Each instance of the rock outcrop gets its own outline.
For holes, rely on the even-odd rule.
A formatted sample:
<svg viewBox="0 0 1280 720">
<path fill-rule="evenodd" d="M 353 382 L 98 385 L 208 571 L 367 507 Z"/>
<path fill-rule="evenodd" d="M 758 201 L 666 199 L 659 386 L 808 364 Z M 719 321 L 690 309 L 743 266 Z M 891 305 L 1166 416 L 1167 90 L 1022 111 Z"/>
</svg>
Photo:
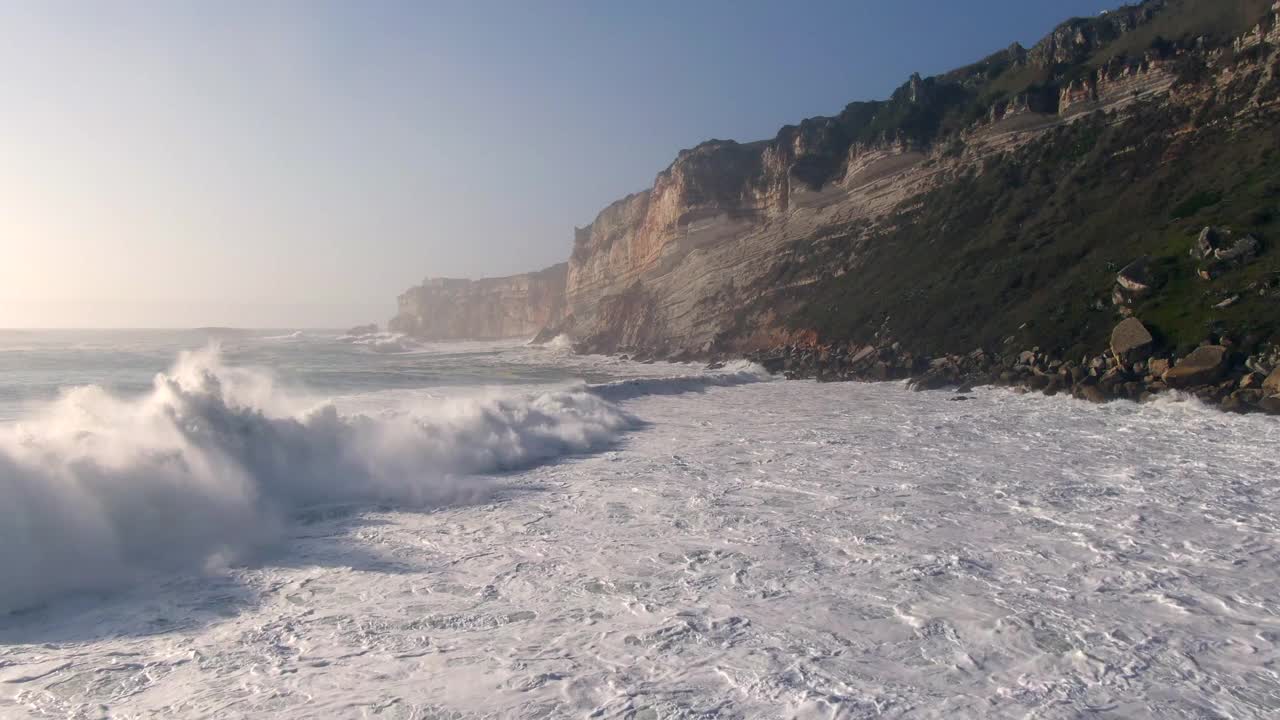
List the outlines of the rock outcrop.
<svg viewBox="0 0 1280 720">
<path fill-rule="evenodd" d="M 1122 400 L 1144 402 L 1176 390 L 1183 397 L 1193 397 L 1224 410 L 1239 413 L 1264 412 L 1280 415 L 1280 369 L 1268 377 L 1250 369 L 1254 364 L 1274 362 L 1280 349 L 1273 348 L 1244 359 L 1221 344 L 1200 346 L 1174 364 L 1167 358 L 1134 359 L 1123 351 L 1084 356 L 1077 360 L 1059 357 L 1038 347 L 1015 353 L 998 354 L 979 349 L 966 353 L 931 357 L 911 352 L 890 338 L 881 337 L 869 344 L 824 344 L 811 338 L 802 338 L 748 356 L 773 373 L 784 373 L 788 379 L 812 378 L 822 382 L 859 380 L 876 381 L 909 378 L 906 386 L 917 391 L 953 389 L 956 394 L 969 393 L 979 386 L 1006 386 L 1021 392 L 1040 392 L 1048 396 L 1064 394 L 1096 404 Z M 1112 329 L 1117 348 L 1128 340 L 1137 342 L 1143 351 L 1155 341 L 1140 342 L 1145 329 L 1136 318 L 1128 318 Z M 1224 335 L 1220 342 L 1233 342 Z"/>
<path fill-rule="evenodd" d="M 1223 346 L 1207 345 L 1196 349 L 1176 365 L 1165 372 L 1163 376 L 1164 382 L 1174 388 L 1185 388 L 1212 383 L 1220 377 L 1226 368 L 1227 350 Z"/>
<path fill-rule="evenodd" d="M 1268 395 L 1280 395 L 1280 366 L 1277 366 L 1263 382 L 1261 386 L 1264 392 Z"/>
<path fill-rule="evenodd" d="M 1153 338 L 1145 326 L 1136 318 L 1129 317 L 1118 324 L 1112 331 L 1110 345 L 1112 354 L 1121 363 L 1130 363 L 1139 360 L 1145 360 L 1150 351 L 1153 342 Z"/>
</svg>

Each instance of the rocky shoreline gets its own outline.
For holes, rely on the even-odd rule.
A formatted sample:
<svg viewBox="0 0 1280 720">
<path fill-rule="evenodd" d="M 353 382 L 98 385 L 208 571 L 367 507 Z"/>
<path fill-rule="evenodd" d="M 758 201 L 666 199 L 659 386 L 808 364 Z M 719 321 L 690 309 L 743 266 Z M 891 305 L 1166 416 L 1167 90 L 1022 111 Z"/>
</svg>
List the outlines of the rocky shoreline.
<svg viewBox="0 0 1280 720">
<path fill-rule="evenodd" d="M 1051 395 L 1066 394 L 1095 403 L 1123 400 L 1143 402 L 1163 393 L 1179 391 L 1225 411 L 1240 413 L 1260 412 L 1280 415 L 1280 349 L 1251 347 L 1247 341 L 1237 341 L 1223 334 L 1213 337 L 1179 359 L 1160 352 L 1155 339 L 1139 319 L 1130 316 L 1114 327 L 1108 351 L 1078 359 L 1059 358 L 1037 347 L 1004 355 L 978 349 L 966 354 L 932 357 L 907 351 L 900 343 L 887 339 L 866 345 L 823 345 L 816 343 L 796 343 L 750 354 L 746 358 L 790 379 L 815 379 L 821 382 L 909 380 L 908 386 L 917 391 L 953 388 L 960 396 L 978 386 L 1001 386 Z"/>
</svg>

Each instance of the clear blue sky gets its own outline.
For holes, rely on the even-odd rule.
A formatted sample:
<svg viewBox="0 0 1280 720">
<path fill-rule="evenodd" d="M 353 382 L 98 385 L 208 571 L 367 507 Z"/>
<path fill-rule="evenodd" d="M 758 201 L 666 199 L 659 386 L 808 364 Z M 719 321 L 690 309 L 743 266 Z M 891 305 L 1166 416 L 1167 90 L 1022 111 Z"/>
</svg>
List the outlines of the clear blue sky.
<svg viewBox="0 0 1280 720">
<path fill-rule="evenodd" d="M 390 317 L 397 292 L 429 275 L 482 276 L 535 269 L 567 258 L 573 230 L 617 197 L 646 187 L 677 151 L 709 138 L 762 139 L 805 117 L 838 112 L 849 100 L 884 98 L 912 72 L 935 74 L 977 59 L 1016 40 L 1030 45 L 1060 20 L 1115 7 L 1115 0 L 935 0 L 780 2 L 428 2 L 49 2 L 29 0 L 0 8 L 0 326 L 341 325 Z"/>
</svg>

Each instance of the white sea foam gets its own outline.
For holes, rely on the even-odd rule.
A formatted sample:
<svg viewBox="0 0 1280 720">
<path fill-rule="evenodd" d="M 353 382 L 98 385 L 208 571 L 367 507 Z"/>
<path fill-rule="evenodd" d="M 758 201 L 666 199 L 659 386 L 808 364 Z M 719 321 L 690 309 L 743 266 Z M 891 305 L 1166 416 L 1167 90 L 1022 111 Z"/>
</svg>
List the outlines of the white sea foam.
<svg viewBox="0 0 1280 720">
<path fill-rule="evenodd" d="M 751 382 L 741 366 L 710 373 L 683 364 L 611 365 L 609 359 L 573 357 L 593 377 L 687 374 L 624 383 L 496 390 L 482 397 L 457 397 L 462 407 L 516 405 L 562 394 L 640 419 L 601 452 L 503 475 L 485 503 L 406 513 L 390 503 L 349 513 L 305 513 L 266 563 L 234 566 L 214 577 L 164 576 L 93 602 L 68 602 L 0 619 L 0 717 L 332 717 L 345 718 L 540 717 L 662 718 L 1273 717 L 1280 686 L 1274 671 L 1280 648 L 1280 493 L 1276 418 L 1225 414 L 1173 396 L 1148 404 L 1104 404 L 980 387 L 961 403 L 949 392 L 910 393 L 899 383 Z M 338 416 L 380 424 L 408 417 L 448 418 L 454 390 L 433 396 L 397 391 L 338 400 Z M 221 369 L 232 398 L 254 397 L 265 418 L 307 417 L 307 400 L 283 396 L 259 373 Z M 442 459 L 455 467 L 493 467 L 491 458 Z M 533 363 L 534 352 L 520 349 L 518 363 Z"/>
<path fill-rule="evenodd" d="M 572 352 L 573 348 L 573 340 L 569 335 L 561 333 L 544 345 L 546 349 L 559 352 Z"/>
<path fill-rule="evenodd" d="M 422 349 L 422 344 L 405 334 L 393 332 L 375 332 L 350 335 L 344 335 L 337 338 L 338 342 L 366 347 L 372 352 L 383 354 L 396 354 L 413 352 Z"/>
<path fill-rule="evenodd" d="M 696 374 L 655 378 L 641 378 L 620 380 L 590 386 L 595 395 L 617 402 L 648 395 L 673 395 L 701 391 L 711 387 L 723 387 L 747 384 L 769 380 L 771 376 L 762 366 L 745 360 L 739 360 L 728 364 L 716 371 Z"/>
<path fill-rule="evenodd" d="M 28 421 L 0 430 L 0 577 L 10 580 L 0 587 L 0 610 L 23 606 L 69 590 L 108 587 L 147 572 L 196 568 L 233 561 L 276 538 L 292 510 L 323 504 L 386 503 L 412 508 L 435 507 L 484 498 L 490 484 L 476 475 L 520 468 L 555 458 L 605 447 L 636 422 L 615 403 L 643 395 L 668 395 L 757 381 L 767 376 L 757 365 L 737 364 L 718 372 L 590 385 L 581 383 L 530 392 L 488 389 L 446 393 L 377 412 L 343 413 L 333 404 L 282 391 L 267 371 L 225 365 L 216 348 L 182 355 L 171 370 L 156 377 L 150 394 L 126 400 L 94 386 L 76 387 Z"/>
<path fill-rule="evenodd" d="M 454 398 L 413 412 L 349 416 L 280 391 L 267 373 L 222 365 L 215 351 L 184 354 L 170 372 L 156 376 L 152 392 L 139 399 L 121 399 L 93 386 L 73 389 L 36 417 L 0 432 L 0 578 L 0 608 L 19 607 L 64 591 L 108 586 L 150 571 L 195 567 L 236 558 L 272 539 L 289 511 L 314 504 L 387 502 L 409 507 L 431 507 L 483 497 L 488 484 L 465 476 L 509 469 L 606 445 L 633 422 L 622 410 L 584 388 L 511 397 Z"/>
</svg>

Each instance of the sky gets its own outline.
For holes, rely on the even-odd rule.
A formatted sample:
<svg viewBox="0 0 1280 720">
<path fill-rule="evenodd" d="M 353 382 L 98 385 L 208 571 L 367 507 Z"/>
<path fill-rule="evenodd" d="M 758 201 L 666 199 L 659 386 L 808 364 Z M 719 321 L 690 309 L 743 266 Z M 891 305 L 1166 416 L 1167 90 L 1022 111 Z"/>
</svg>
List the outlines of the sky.
<svg viewBox="0 0 1280 720">
<path fill-rule="evenodd" d="M 936 75 L 1019 41 L 1030 46 L 1061 20 L 1113 8 L 1117 0 L 846 0 L 785 2 L 556 0 L 490 2 L 259 0 L 61 2 L 0 0 L 0 327 L 342 327 L 391 317 L 397 294 L 428 276 L 483 277 L 537 269 L 567 259 L 574 231 L 613 200 L 647 187 L 678 151 L 710 138 L 755 141 L 805 117 L 834 114 L 852 100 L 884 98 L 913 72 Z"/>
</svg>

